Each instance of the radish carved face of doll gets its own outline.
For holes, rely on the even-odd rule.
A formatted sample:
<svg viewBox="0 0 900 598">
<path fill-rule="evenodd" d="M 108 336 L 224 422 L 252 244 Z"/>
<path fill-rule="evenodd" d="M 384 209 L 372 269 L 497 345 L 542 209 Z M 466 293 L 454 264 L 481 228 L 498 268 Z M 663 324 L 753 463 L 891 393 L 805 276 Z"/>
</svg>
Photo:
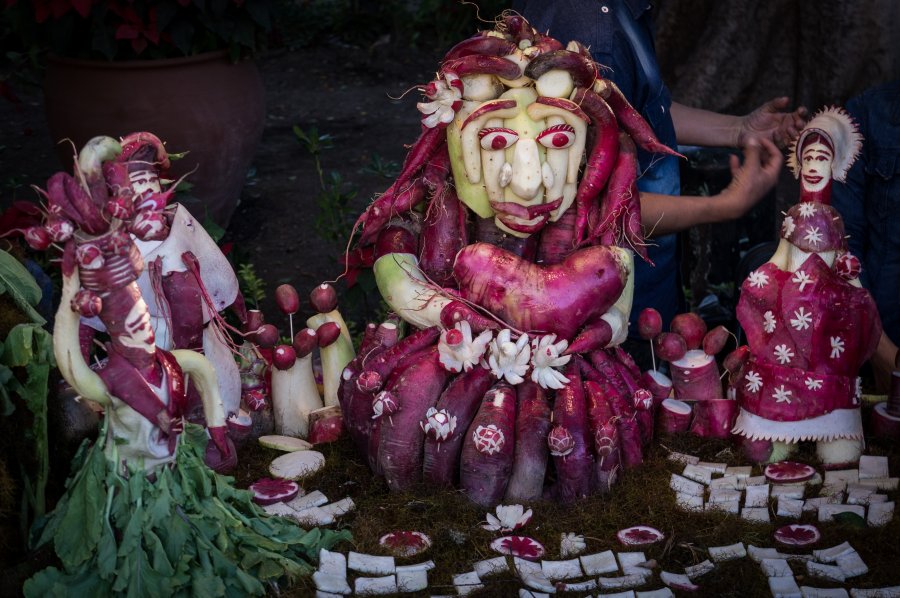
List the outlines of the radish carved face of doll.
<svg viewBox="0 0 900 598">
<path fill-rule="evenodd" d="M 831 169 L 834 157 L 834 153 L 831 141 L 824 135 L 814 133 L 807 138 L 801 152 L 801 170 L 800 174 L 801 184 L 806 191 L 814 193 L 823 191 L 831 182 Z"/>
</svg>

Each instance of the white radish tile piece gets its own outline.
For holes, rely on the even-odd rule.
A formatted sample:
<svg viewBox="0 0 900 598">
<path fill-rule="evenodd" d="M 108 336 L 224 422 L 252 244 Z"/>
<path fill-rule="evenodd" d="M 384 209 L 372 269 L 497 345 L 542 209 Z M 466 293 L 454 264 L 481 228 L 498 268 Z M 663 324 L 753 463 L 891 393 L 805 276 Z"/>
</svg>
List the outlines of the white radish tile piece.
<svg viewBox="0 0 900 598">
<path fill-rule="evenodd" d="M 705 506 L 705 511 L 717 511 L 736 515 L 740 513 L 740 500 L 733 500 L 728 502 L 707 503 Z"/>
<path fill-rule="evenodd" d="M 413 571 L 428 571 L 435 568 L 435 565 L 433 561 L 429 560 L 422 563 L 412 564 L 413 565 L 396 566 L 396 571 L 398 574 Z"/>
<path fill-rule="evenodd" d="M 805 486 L 802 484 L 784 484 L 782 485 L 776 485 L 771 488 L 771 492 L 770 494 L 772 498 L 778 498 L 782 497 L 794 499 L 802 499 L 805 492 Z"/>
<path fill-rule="evenodd" d="M 696 591 L 700 587 L 693 583 L 687 575 L 674 573 L 665 571 L 660 571 L 660 580 L 667 586 L 684 591 Z"/>
<path fill-rule="evenodd" d="M 623 592 L 608 593 L 600 594 L 601 598 L 636 598 L 635 592 L 632 590 L 627 590 Z"/>
<path fill-rule="evenodd" d="M 877 478 L 865 479 L 858 481 L 861 485 L 873 487 L 878 490 L 885 491 L 893 491 L 898 489 L 898 482 L 900 482 L 900 478 L 894 477 L 889 478 Z"/>
<path fill-rule="evenodd" d="M 600 577 L 597 579 L 599 587 L 604 590 L 608 589 L 613 590 L 618 590 L 631 589 L 643 585 L 646 579 L 643 575 L 633 574 L 617 577 Z"/>
<path fill-rule="evenodd" d="M 876 489 L 872 487 L 868 487 L 857 484 L 848 485 L 846 498 L 847 504 L 866 505 L 869 501 L 869 497 L 876 493 Z"/>
<path fill-rule="evenodd" d="M 505 573 L 509 571 L 508 563 L 506 557 L 500 556 L 493 558 L 479 561 L 474 564 L 473 568 L 481 580 L 482 579 L 497 574 Z"/>
<path fill-rule="evenodd" d="M 768 506 L 769 493 L 770 487 L 768 483 L 763 485 L 755 486 L 748 486 L 745 490 L 744 508 L 759 508 Z"/>
<path fill-rule="evenodd" d="M 889 477 L 888 460 L 888 456 L 881 456 L 861 455 L 859 462 L 859 479 L 881 478 L 885 478 Z"/>
<path fill-rule="evenodd" d="M 770 518 L 769 511 L 767 507 L 744 507 L 741 512 L 741 517 L 749 521 L 755 522 L 770 523 Z"/>
<path fill-rule="evenodd" d="M 319 565 L 318 570 L 326 574 L 341 576 L 346 578 L 347 572 L 347 560 L 346 556 L 338 552 L 333 552 L 323 548 L 320 550 L 319 559 Z"/>
<path fill-rule="evenodd" d="M 842 493 L 837 495 L 816 497 L 807 499 L 804 501 L 803 512 L 816 512 L 822 505 L 829 504 L 841 504 L 843 497 Z"/>
<path fill-rule="evenodd" d="M 723 463 L 711 462 L 705 462 L 701 461 L 696 464 L 696 466 L 702 468 L 707 469 L 715 473 L 725 474 L 727 468 L 727 464 Z"/>
<path fill-rule="evenodd" d="M 769 577 L 768 582 L 773 598 L 802 598 L 801 592 L 794 578 L 789 576 L 783 577 Z"/>
<path fill-rule="evenodd" d="M 548 579 L 555 580 L 565 580 L 578 578 L 584 575 L 581 568 L 579 559 L 574 559 L 553 561 L 555 560 L 541 560 L 541 566 L 542 572 Z"/>
<path fill-rule="evenodd" d="M 556 582 L 556 590 L 559 592 L 591 592 L 597 588 L 598 584 L 596 579 L 590 579 L 590 580 L 579 582 Z"/>
<path fill-rule="evenodd" d="M 782 556 L 776 548 L 767 547 L 763 548 L 752 545 L 749 545 L 746 550 L 748 555 L 753 561 L 758 563 L 765 559 L 773 559 L 782 558 Z"/>
<path fill-rule="evenodd" d="M 838 557 L 855 551 L 855 550 L 850 543 L 846 541 L 838 545 L 824 549 L 816 550 L 813 551 L 813 557 L 818 561 L 825 563 L 835 562 Z"/>
<path fill-rule="evenodd" d="M 317 590 L 314 598 L 342 598 L 343 595 L 326 592 L 321 590 Z"/>
<path fill-rule="evenodd" d="M 673 473 L 670 479 L 670 488 L 674 490 L 678 493 L 688 494 L 694 496 L 698 496 L 703 497 L 705 490 L 704 485 Z"/>
<path fill-rule="evenodd" d="M 334 523 L 334 516 L 318 507 L 310 507 L 304 509 L 298 510 L 294 512 L 293 517 L 302 526 L 324 526 Z"/>
<path fill-rule="evenodd" d="M 723 503 L 736 501 L 740 501 L 742 495 L 741 491 L 728 488 L 713 488 L 710 492 L 707 503 Z"/>
<path fill-rule="evenodd" d="M 695 565 L 689 566 L 684 569 L 686 575 L 693 580 L 714 570 L 716 566 L 709 560 L 704 560 L 704 561 Z"/>
<path fill-rule="evenodd" d="M 768 483 L 767 478 L 763 475 L 758 476 L 752 476 L 746 479 L 745 482 L 746 486 L 754 486 L 763 485 Z"/>
<path fill-rule="evenodd" d="M 747 478 L 731 475 L 727 475 L 721 478 L 716 478 L 711 481 L 709 486 L 711 490 L 716 489 L 720 489 L 743 490 L 745 487 Z"/>
<path fill-rule="evenodd" d="M 851 589 L 850 594 L 851 598 L 900 598 L 900 586 L 894 586 L 888 587 L 866 589 Z"/>
<path fill-rule="evenodd" d="M 840 481 L 848 483 L 858 483 L 860 478 L 858 469 L 847 469 L 843 470 L 825 470 L 824 483 L 829 484 Z"/>
<path fill-rule="evenodd" d="M 396 576 L 396 583 L 398 592 L 408 593 L 421 591 L 426 589 L 428 585 L 427 571 L 423 570 L 401 571 L 398 570 Z"/>
<path fill-rule="evenodd" d="M 347 595 L 353 593 L 352 589 L 349 585 L 346 576 L 332 575 L 318 571 L 313 572 L 313 580 L 317 590 L 334 594 Z"/>
<path fill-rule="evenodd" d="M 609 550 L 603 552 L 580 556 L 579 559 L 582 567 L 586 575 L 593 576 L 611 573 L 618 571 L 618 565 L 613 551 Z"/>
<path fill-rule="evenodd" d="M 520 588 L 518 594 L 519 598 L 550 598 L 550 595 L 545 593 L 539 592 L 535 592 L 531 590 L 524 588 Z"/>
<path fill-rule="evenodd" d="M 715 547 L 710 547 L 708 551 L 711 558 L 714 562 L 723 562 L 743 558 L 748 555 L 743 543 L 738 542 L 732 545 Z"/>
<path fill-rule="evenodd" d="M 636 592 L 636 598 L 674 598 L 674 594 L 672 592 L 669 588 L 660 588 L 654 590 L 644 591 L 640 591 Z"/>
<path fill-rule="evenodd" d="M 846 553 L 838 557 L 835 563 L 843 572 L 846 578 L 857 577 L 866 573 L 870 570 L 856 550 Z"/>
<path fill-rule="evenodd" d="M 891 501 L 889 502 L 882 502 L 869 504 L 868 509 L 867 522 L 869 526 L 878 527 L 885 525 L 891 521 L 893 517 L 895 503 Z"/>
<path fill-rule="evenodd" d="M 705 485 L 709 485 L 711 481 L 713 472 L 711 470 L 701 467 L 698 465 L 687 465 L 682 473 L 682 476 L 688 479 Z"/>
<path fill-rule="evenodd" d="M 733 466 L 731 467 L 727 467 L 724 472 L 725 476 L 735 476 L 739 478 L 749 478 L 752 474 L 752 466 Z"/>
<path fill-rule="evenodd" d="M 477 574 L 474 571 L 452 576 L 452 583 L 456 588 L 458 595 L 465 596 L 473 592 L 481 590 L 484 588 Z"/>
<path fill-rule="evenodd" d="M 667 456 L 668 460 L 686 465 L 690 464 L 695 465 L 700 461 L 698 457 L 677 452 L 672 452 Z"/>
<path fill-rule="evenodd" d="M 835 565 L 829 565 L 811 561 L 806 563 L 806 568 L 809 575 L 822 579 L 830 581 L 843 583 L 845 581 L 846 577 L 842 569 Z"/>
<path fill-rule="evenodd" d="M 301 510 L 315 506 L 318 507 L 328 503 L 328 499 L 319 489 L 312 492 L 295 498 L 285 504 L 295 510 Z"/>
<path fill-rule="evenodd" d="M 781 577 L 794 576 L 786 559 L 776 558 L 765 558 L 760 561 L 760 566 L 766 577 Z"/>
<path fill-rule="evenodd" d="M 395 574 L 381 577 L 359 577 L 355 579 L 354 587 L 355 595 L 380 595 L 397 594 L 398 588 Z"/>
<path fill-rule="evenodd" d="M 352 570 L 361 573 L 384 576 L 394 574 L 396 570 L 394 556 L 384 556 L 372 555 L 350 551 L 348 557 L 348 567 Z"/>
<path fill-rule="evenodd" d="M 845 589 L 841 588 L 817 588 L 806 586 L 801 586 L 800 590 L 803 598 L 849 598 L 849 595 Z"/>
<path fill-rule="evenodd" d="M 634 573 L 636 572 L 641 574 L 648 569 L 640 566 L 647 562 L 647 560 L 644 553 L 636 551 L 634 552 L 618 552 L 617 557 L 618 561 L 623 572 L 627 574 Z M 635 571 L 635 569 L 640 569 L 640 571 Z"/>
<path fill-rule="evenodd" d="M 340 517 L 354 510 L 355 508 L 355 504 L 351 498 L 347 497 L 333 503 L 322 506 L 319 508 L 324 512 L 329 513 L 335 518 Z"/>
<path fill-rule="evenodd" d="M 777 516 L 782 517 L 787 517 L 795 519 L 799 519 L 803 513 L 804 501 L 792 498 L 780 497 L 777 504 Z"/>
</svg>

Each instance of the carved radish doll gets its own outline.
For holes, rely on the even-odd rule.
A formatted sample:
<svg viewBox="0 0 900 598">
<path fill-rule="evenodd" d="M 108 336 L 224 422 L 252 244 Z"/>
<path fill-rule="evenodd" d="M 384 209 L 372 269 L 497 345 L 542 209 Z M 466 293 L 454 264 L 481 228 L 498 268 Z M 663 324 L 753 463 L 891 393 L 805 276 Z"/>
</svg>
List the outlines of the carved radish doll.
<svg viewBox="0 0 900 598">
<path fill-rule="evenodd" d="M 530 501 L 547 493 L 566 501 L 610 488 L 619 462 L 634 466 L 642 461 L 634 396 L 641 388 L 640 373 L 628 355 L 615 347 L 626 337 L 631 307 L 633 252 L 644 253 L 636 179 L 635 142 L 650 151 L 669 152 L 611 82 L 602 79 L 589 53 L 575 41 L 567 46 L 536 31 L 518 15 L 504 15 L 494 31 L 484 31 L 452 48 L 442 61 L 438 78 L 421 88 L 427 100 L 418 104 L 424 128 L 393 185 L 370 205 L 356 224 L 362 230 L 355 256 L 372 255 L 379 291 L 396 314 L 418 329 L 390 348 L 368 347 L 344 370 L 340 396 L 346 426 L 376 472 L 385 474 L 390 488 L 403 491 L 419 481 L 462 487 L 473 501 L 489 506 L 505 498 Z M 545 473 L 555 467 L 557 484 L 545 489 Z M 581 385 L 590 379 L 596 383 L 588 394 Z"/>
<path fill-rule="evenodd" d="M 232 480 L 216 474 L 236 466 L 235 448 L 226 434 L 226 422 L 214 365 L 199 352 L 189 349 L 164 350 L 157 345 L 150 311 L 138 283 L 145 263 L 132 235 L 145 241 L 165 237 L 168 221 L 161 212 L 164 200 L 156 208 L 142 209 L 145 197 L 127 183 L 128 163 L 114 160 L 123 150 L 118 142 L 106 136 L 92 139 L 78 156 L 75 177 L 59 172 L 48 181 L 45 228 L 56 243 L 65 243 L 62 263 L 63 287 L 53 330 L 55 358 L 62 375 L 81 396 L 103 406 L 106 419 L 98 440 L 83 450 L 76 470 L 55 510 L 33 530 L 37 546 L 52 542 L 61 566 L 45 568 L 24 585 L 25 596 L 44 596 L 69 587 L 88 595 L 169 595 L 207 592 L 212 578 L 225 593 L 262 595 L 266 590 L 265 582 L 312 572 L 305 561 L 347 534 L 303 530 L 286 520 L 268 518 L 252 503 L 251 494 L 231 487 Z M 110 338 L 105 347 L 108 358 L 95 370 L 87 364 L 79 342 L 80 317 L 98 317 Z M 185 422 L 187 375 L 199 390 L 207 429 Z"/>
<path fill-rule="evenodd" d="M 843 223 L 837 211 L 829 205 L 832 179 L 842 181 L 860 149 L 862 139 L 848 115 L 840 108 L 828 108 L 820 112 L 805 126 L 793 148 L 788 163 L 801 185 L 800 202 L 790 208 L 782 224 L 780 245 L 771 260 L 750 274 L 743 284 L 737 316 L 748 337 L 749 357 L 732 379 L 741 408 L 733 431 L 745 439 L 751 454 L 760 459 L 779 460 L 801 440 L 816 440 L 818 454 L 826 465 L 835 466 L 856 462 L 861 454 L 863 433 L 860 412 L 859 368 L 873 354 L 882 330 L 874 301 L 858 281 L 859 261 L 847 251 Z"/>
</svg>

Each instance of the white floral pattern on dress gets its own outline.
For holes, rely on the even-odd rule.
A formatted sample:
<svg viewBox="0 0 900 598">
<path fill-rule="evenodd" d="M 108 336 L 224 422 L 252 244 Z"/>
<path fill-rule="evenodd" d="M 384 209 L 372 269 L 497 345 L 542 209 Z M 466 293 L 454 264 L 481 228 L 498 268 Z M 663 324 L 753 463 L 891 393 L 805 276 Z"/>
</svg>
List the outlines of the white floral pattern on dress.
<svg viewBox="0 0 900 598">
<path fill-rule="evenodd" d="M 792 391 L 785 389 L 784 385 L 782 385 L 775 390 L 772 396 L 776 401 L 776 403 L 791 403 L 791 399 Z"/>
<path fill-rule="evenodd" d="M 799 284 L 799 291 L 802 293 L 806 285 L 814 283 L 810 275 L 799 269 L 794 275 L 791 280 L 793 282 Z"/>
<path fill-rule="evenodd" d="M 781 365 L 789 364 L 794 356 L 794 352 L 785 344 L 781 344 L 775 347 L 774 352 L 776 358 Z"/>
<path fill-rule="evenodd" d="M 822 240 L 823 236 L 818 227 L 808 226 L 805 233 L 804 238 L 807 242 L 817 247 Z"/>
<path fill-rule="evenodd" d="M 757 288 L 761 288 L 767 285 L 769 281 L 769 277 L 765 272 L 755 271 L 750 273 L 748 277 L 748 281 L 750 285 Z"/>
<path fill-rule="evenodd" d="M 795 229 L 795 224 L 793 218 L 790 216 L 786 216 L 784 220 L 782 225 L 782 229 L 783 237 L 790 237 L 793 233 Z"/>
<path fill-rule="evenodd" d="M 830 338 L 830 342 L 831 350 L 830 357 L 833 359 L 838 359 L 845 349 L 845 343 L 839 336 L 835 336 Z"/>
<path fill-rule="evenodd" d="M 762 385 L 762 379 L 760 375 L 756 372 L 751 370 L 745 376 L 745 380 L 747 381 L 746 388 L 749 392 L 755 393 L 759 391 Z"/>
<path fill-rule="evenodd" d="M 806 386 L 809 390 L 818 390 L 822 388 L 823 382 L 822 380 L 811 378 L 813 377 L 808 377 L 804 382 Z"/>
<path fill-rule="evenodd" d="M 764 331 L 770 334 L 773 333 L 776 327 L 777 322 L 772 311 L 766 311 L 764 314 Z"/>
<path fill-rule="evenodd" d="M 801 306 L 799 309 L 794 312 L 794 318 L 790 320 L 791 325 L 798 331 L 808 329 L 812 320 L 812 314 L 805 312 L 805 308 Z"/>
<path fill-rule="evenodd" d="M 816 202 L 806 202 L 799 204 L 798 209 L 800 216 L 805 218 L 810 217 L 814 215 L 816 211 Z"/>
</svg>

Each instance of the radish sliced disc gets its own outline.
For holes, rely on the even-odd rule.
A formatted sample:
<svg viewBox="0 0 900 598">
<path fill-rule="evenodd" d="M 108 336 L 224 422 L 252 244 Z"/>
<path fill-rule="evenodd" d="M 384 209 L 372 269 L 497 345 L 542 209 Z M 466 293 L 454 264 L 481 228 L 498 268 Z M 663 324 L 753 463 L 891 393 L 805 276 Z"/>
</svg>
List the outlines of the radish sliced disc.
<svg viewBox="0 0 900 598">
<path fill-rule="evenodd" d="M 249 489 L 253 494 L 253 501 L 260 505 L 265 506 L 287 501 L 293 499 L 300 492 L 300 487 L 296 482 L 285 479 L 279 479 L 263 478 L 250 485 Z"/>
<path fill-rule="evenodd" d="M 631 546 L 649 545 L 663 540 L 665 536 L 662 532 L 655 528 L 648 526 L 639 525 L 623 529 L 617 532 L 617 538 L 622 545 Z"/>
<path fill-rule="evenodd" d="M 288 436 L 276 435 L 268 435 L 259 437 L 259 444 L 264 447 L 287 452 L 291 452 L 310 449 L 313 445 L 302 439 Z"/>
<path fill-rule="evenodd" d="M 541 558 L 545 553 L 544 547 L 538 542 L 530 537 L 520 536 L 505 536 L 496 539 L 489 545 L 492 549 L 501 554 L 522 558 L 528 560 L 533 560 Z"/>
<path fill-rule="evenodd" d="M 773 483 L 799 483 L 810 479 L 816 474 L 816 470 L 811 466 L 801 463 L 789 461 L 783 461 L 767 465 L 764 471 L 765 477 Z"/>
<path fill-rule="evenodd" d="M 421 532 L 415 531 L 395 531 L 382 536 L 379 541 L 379 545 L 386 548 L 398 557 L 407 557 L 416 555 L 428 549 L 431 545 L 431 540 L 428 536 Z"/>
<path fill-rule="evenodd" d="M 814 525 L 804 524 L 790 524 L 777 529 L 774 534 L 775 540 L 781 544 L 793 546 L 807 546 L 815 543 L 819 541 L 821 537 L 819 530 Z"/>
<path fill-rule="evenodd" d="M 288 453 L 277 458 L 270 464 L 269 471 L 273 476 L 283 478 L 290 480 L 295 480 L 312 475 L 321 469 L 325 463 L 325 456 L 320 452 L 309 450 Z"/>
</svg>

